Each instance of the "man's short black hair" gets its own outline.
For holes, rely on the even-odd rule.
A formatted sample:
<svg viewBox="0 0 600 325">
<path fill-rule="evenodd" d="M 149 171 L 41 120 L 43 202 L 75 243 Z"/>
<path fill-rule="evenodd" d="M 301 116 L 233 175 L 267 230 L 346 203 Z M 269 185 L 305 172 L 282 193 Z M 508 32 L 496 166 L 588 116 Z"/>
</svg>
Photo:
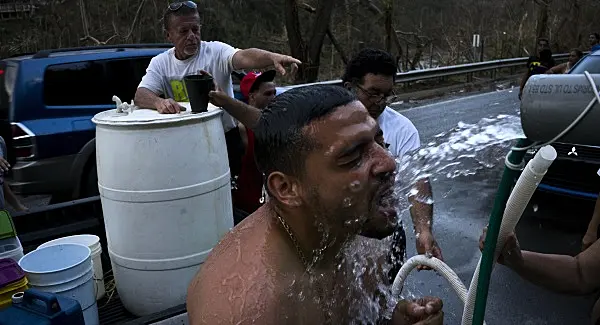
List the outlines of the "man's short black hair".
<svg viewBox="0 0 600 325">
<path fill-rule="evenodd" d="M 164 14 L 163 15 L 163 25 L 164 31 L 168 31 L 169 29 L 171 18 L 175 16 L 179 17 L 197 14 L 198 14 L 201 20 L 202 17 L 199 3 L 197 8 L 190 8 L 184 5 L 176 11 L 169 10 L 168 8 L 166 9 Z"/>
<path fill-rule="evenodd" d="M 336 108 L 349 104 L 357 99 L 352 93 L 343 87 L 331 85 L 313 85 L 291 89 L 277 96 L 264 110 L 254 130 L 256 143 L 255 148 L 255 156 L 258 168 L 266 176 L 275 171 L 298 177 L 303 176 L 303 170 L 306 157 L 311 150 L 317 147 L 316 139 L 312 139 L 304 130 L 305 126 L 334 112 Z"/>
<path fill-rule="evenodd" d="M 397 65 L 392 55 L 385 51 L 373 48 L 365 48 L 355 55 L 347 65 L 342 80 L 344 82 L 355 82 L 362 83 L 364 76 L 370 73 L 377 75 L 391 76 L 395 78 L 397 71 Z"/>
</svg>

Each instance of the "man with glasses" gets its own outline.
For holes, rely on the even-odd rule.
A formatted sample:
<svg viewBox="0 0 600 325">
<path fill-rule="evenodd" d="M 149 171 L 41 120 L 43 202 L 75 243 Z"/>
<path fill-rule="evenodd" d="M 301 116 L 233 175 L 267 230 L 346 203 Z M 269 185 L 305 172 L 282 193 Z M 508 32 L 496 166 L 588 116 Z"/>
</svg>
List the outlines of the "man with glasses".
<svg viewBox="0 0 600 325">
<path fill-rule="evenodd" d="M 135 104 L 140 107 L 155 109 L 161 113 L 178 113 L 183 109 L 177 102 L 185 102 L 189 101 L 187 92 L 183 80 L 186 75 L 205 73 L 211 74 L 217 87 L 232 98 L 234 96 L 231 75 L 233 71 L 248 69 L 262 69 L 272 66 L 281 74 L 286 74 L 285 66 L 291 66 L 293 72 L 301 61 L 289 56 L 253 48 L 240 50 L 222 42 L 201 40 L 201 16 L 196 3 L 189 1 L 170 3 L 164 14 L 163 21 L 167 39 L 173 43 L 174 47 L 158 55 L 152 59 L 143 78 L 135 94 Z M 225 113 L 221 117 L 226 137 L 231 173 L 237 176 L 240 168 L 243 149 L 236 122 L 229 114 Z"/>
<path fill-rule="evenodd" d="M 396 97 L 393 90 L 397 67 L 393 58 L 389 53 L 376 49 L 367 48 L 362 50 L 348 63 L 342 80 L 345 87 L 354 91 L 360 101 L 367 109 L 372 118 L 376 119 L 383 133 L 383 138 L 388 149 L 396 159 L 401 159 L 406 153 L 413 152 L 420 147 L 420 138 L 417 130 L 410 120 L 388 106 Z M 441 251 L 432 233 L 432 221 L 433 207 L 431 203 L 432 193 L 428 177 L 417 181 L 409 199 L 412 206 L 410 210 L 414 228 L 417 238 L 416 247 L 419 254 L 429 253 L 438 258 L 443 259 Z M 400 224 L 393 237 L 393 251 L 390 257 L 395 267 L 391 271 L 389 276 L 393 279 L 403 263 L 406 241 L 403 226 Z M 374 238 L 381 238 L 379 230 L 384 228 L 375 221 L 363 235 Z M 420 265 L 419 269 L 428 269 Z"/>
</svg>

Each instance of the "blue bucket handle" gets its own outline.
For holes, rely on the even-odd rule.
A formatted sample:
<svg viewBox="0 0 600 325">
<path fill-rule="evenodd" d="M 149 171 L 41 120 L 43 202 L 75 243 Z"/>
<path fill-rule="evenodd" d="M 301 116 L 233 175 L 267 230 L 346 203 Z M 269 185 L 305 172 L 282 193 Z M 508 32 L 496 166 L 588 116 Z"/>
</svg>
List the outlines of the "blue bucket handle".
<svg viewBox="0 0 600 325">
<path fill-rule="evenodd" d="M 56 295 L 48 293 L 33 289 L 25 290 L 23 298 L 22 306 L 28 309 L 50 316 L 57 313 L 61 311 Z M 41 302 L 44 304 L 34 303 L 37 301 Z"/>
</svg>

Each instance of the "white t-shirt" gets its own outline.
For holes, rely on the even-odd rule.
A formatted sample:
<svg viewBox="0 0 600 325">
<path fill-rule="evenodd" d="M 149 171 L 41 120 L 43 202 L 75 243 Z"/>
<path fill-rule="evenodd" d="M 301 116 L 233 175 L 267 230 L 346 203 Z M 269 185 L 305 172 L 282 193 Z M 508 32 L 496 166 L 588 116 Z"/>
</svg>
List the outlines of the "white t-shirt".
<svg viewBox="0 0 600 325">
<path fill-rule="evenodd" d="M 380 127 L 383 132 L 384 141 L 389 145 L 388 149 L 395 158 L 401 158 L 403 155 L 420 147 L 420 138 L 417 129 L 409 119 L 387 106 L 378 118 L 378 122 Z"/>
<path fill-rule="evenodd" d="M 158 55 L 152 59 L 146 71 L 146 75 L 142 79 L 138 87 L 146 88 L 158 95 L 165 95 L 166 98 L 172 98 L 176 101 L 181 102 L 187 102 L 189 101 L 183 78 L 187 75 L 198 74 L 200 70 L 204 70 L 212 75 L 218 87 L 230 96 L 234 97 L 231 75 L 234 70 L 232 60 L 235 53 L 239 50 L 227 44 L 216 41 L 202 41 L 198 53 L 192 57 L 182 61 L 175 57 L 175 49 L 172 48 Z M 222 121 L 225 133 L 236 126 L 236 122 L 228 113 L 224 112 L 222 116 Z"/>
</svg>

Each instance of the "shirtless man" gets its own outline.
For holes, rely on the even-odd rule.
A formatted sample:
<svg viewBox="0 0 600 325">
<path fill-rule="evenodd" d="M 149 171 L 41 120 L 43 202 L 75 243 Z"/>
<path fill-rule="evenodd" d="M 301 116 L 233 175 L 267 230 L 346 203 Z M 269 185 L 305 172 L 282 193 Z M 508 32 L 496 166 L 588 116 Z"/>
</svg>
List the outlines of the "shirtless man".
<svg viewBox="0 0 600 325">
<path fill-rule="evenodd" d="M 394 159 L 377 139 L 381 139 L 378 124 L 351 92 L 341 87 L 317 85 L 293 89 L 276 97 L 259 118 L 254 130 L 257 144 L 255 151 L 258 167 L 266 176 L 265 185 L 269 198 L 266 203 L 227 234 L 214 249 L 189 287 L 187 302 L 190 324 L 261 324 L 268 325 L 291 324 L 378 324 L 416 325 L 443 324 L 442 300 L 430 297 L 411 302 L 403 301 L 394 306 L 389 296 L 389 284 L 386 277 L 385 250 L 380 254 L 370 249 L 359 235 L 364 224 L 371 219 L 386 220 L 385 228 L 391 235 L 398 219 L 394 209 L 397 202 L 393 191 L 395 164 Z"/>
</svg>

